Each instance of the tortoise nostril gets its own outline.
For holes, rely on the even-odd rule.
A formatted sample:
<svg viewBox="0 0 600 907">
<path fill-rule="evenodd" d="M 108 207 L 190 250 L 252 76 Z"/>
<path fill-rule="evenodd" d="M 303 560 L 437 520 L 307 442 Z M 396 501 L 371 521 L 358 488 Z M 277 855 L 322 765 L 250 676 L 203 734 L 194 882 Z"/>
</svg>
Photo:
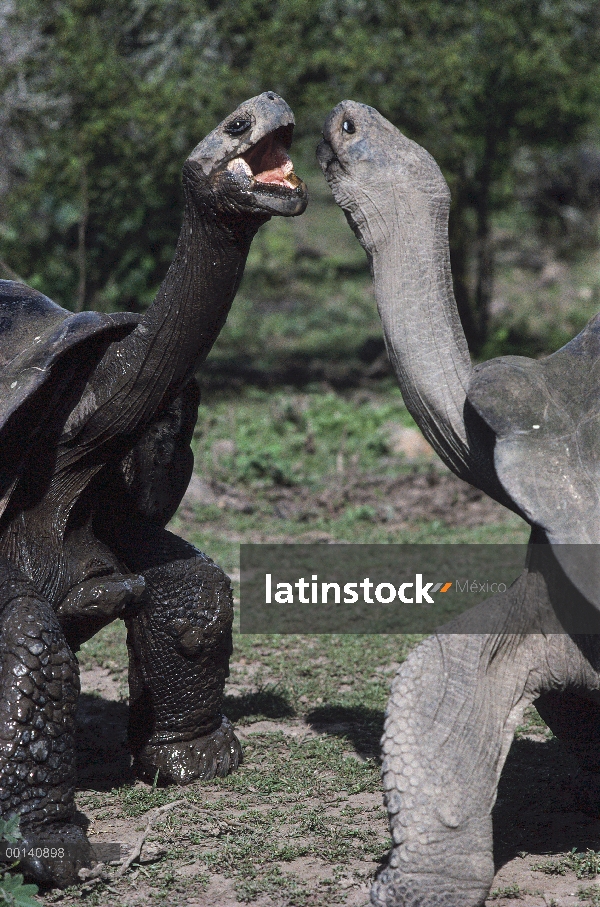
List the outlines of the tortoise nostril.
<svg viewBox="0 0 600 907">
<path fill-rule="evenodd" d="M 275 94 L 272 92 L 267 92 L 267 94 L 266 95 L 269 100 L 275 100 Z"/>
</svg>

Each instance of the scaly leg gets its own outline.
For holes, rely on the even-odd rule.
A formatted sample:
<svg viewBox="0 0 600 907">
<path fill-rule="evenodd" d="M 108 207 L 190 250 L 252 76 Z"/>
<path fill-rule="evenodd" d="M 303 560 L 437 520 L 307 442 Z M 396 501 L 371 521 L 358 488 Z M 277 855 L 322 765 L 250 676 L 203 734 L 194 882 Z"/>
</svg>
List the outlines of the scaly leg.
<svg viewBox="0 0 600 907">
<path fill-rule="evenodd" d="M 28 580 L 6 561 L 0 561 L 0 603 L 1 680 L 0 719 L 0 806 L 3 819 L 18 814 L 26 848 L 41 848 L 41 856 L 25 857 L 19 866 L 27 875 L 42 883 L 71 884 L 78 880 L 77 873 L 82 866 L 90 864 L 91 851 L 83 830 L 73 823 L 75 774 L 74 719 L 79 691 L 79 678 L 77 661 L 68 646 L 51 606 L 37 594 Z M 52 849 L 58 853 L 53 859 Z"/>
<path fill-rule="evenodd" d="M 129 569 L 144 576 L 147 587 L 136 613 L 127 619 L 130 666 L 130 744 L 138 771 L 151 780 L 158 774 L 159 782 L 187 783 L 196 778 L 208 779 L 216 775 L 223 776 L 236 768 L 241 759 L 241 749 L 230 724 L 222 713 L 222 700 L 232 646 L 231 632 L 233 609 L 229 578 L 208 557 L 180 538 L 158 527 L 137 522 L 117 542 L 119 554 Z"/>
</svg>

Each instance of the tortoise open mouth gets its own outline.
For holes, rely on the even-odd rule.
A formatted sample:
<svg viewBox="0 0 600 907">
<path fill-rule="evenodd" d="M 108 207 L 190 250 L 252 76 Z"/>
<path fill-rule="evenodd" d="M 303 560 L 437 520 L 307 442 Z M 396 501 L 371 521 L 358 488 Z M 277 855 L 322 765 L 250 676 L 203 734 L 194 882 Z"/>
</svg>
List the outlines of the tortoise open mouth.
<svg viewBox="0 0 600 907">
<path fill-rule="evenodd" d="M 298 187 L 304 185 L 294 172 L 294 165 L 287 152 L 291 145 L 293 125 L 281 127 L 266 135 L 240 157 L 235 158 L 229 162 L 226 169 L 244 175 L 252 180 L 254 190 L 280 191 L 285 194 L 296 191 Z"/>
</svg>

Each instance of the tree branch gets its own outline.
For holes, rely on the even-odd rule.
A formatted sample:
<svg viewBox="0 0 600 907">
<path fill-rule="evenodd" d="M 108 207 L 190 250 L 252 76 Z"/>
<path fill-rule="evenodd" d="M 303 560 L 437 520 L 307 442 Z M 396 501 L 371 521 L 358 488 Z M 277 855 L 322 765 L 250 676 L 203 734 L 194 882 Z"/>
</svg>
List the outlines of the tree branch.
<svg viewBox="0 0 600 907">
<path fill-rule="evenodd" d="M 142 849 L 148 835 L 159 816 L 179 805 L 187 801 L 184 799 L 179 799 L 168 803 L 154 810 L 144 830 L 139 836 L 131 852 L 121 865 L 117 871 L 116 876 L 118 878 L 122 877 L 133 863 L 140 858 Z"/>
</svg>

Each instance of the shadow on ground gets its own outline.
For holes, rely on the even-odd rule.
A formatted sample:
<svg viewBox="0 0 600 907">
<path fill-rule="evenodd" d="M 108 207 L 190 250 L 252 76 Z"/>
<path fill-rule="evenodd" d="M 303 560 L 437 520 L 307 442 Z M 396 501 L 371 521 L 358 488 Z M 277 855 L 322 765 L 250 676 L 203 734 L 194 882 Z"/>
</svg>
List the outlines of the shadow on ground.
<svg viewBox="0 0 600 907">
<path fill-rule="evenodd" d="M 493 812 L 494 854 L 497 869 L 524 853 L 541 855 L 600 849 L 600 807 L 596 816 L 580 810 L 582 799 L 575 764 L 556 739 L 541 741 L 522 738 L 514 741 L 501 777 L 496 805 Z M 125 703 L 106 699 L 89 694 L 81 694 L 77 716 L 78 788 L 88 790 L 109 791 L 133 779 L 126 742 L 128 708 Z M 315 732 L 344 738 L 362 758 L 379 758 L 383 719 L 383 711 L 359 706 L 324 705 L 313 709 L 306 715 L 306 721 Z M 225 697 L 224 711 L 234 723 L 253 718 L 276 720 L 296 717 L 296 713 L 284 690 L 262 689 L 257 692 Z"/>
<path fill-rule="evenodd" d="M 225 695 L 223 705 L 223 711 L 233 724 L 248 718 L 270 719 L 272 720 L 295 717 L 296 713 L 285 691 L 280 692 L 276 689 L 263 688 L 253 693 L 246 693 L 239 696 Z"/>
<path fill-rule="evenodd" d="M 340 737 L 349 741 L 359 756 L 366 759 L 371 758 L 380 759 L 380 742 L 383 731 L 383 725 L 384 715 L 383 711 L 360 706 L 348 707 L 329 705 L 325 705 L 310 711 L 306 717 L 307 723 L 317 732 Z"/>
<path fill-rule="evenodd" d="M 78 788 L 84 790 L 110 791 L 115 787 L 136 779 L 130 766 L 131 760 L 127 745 L 128 707 L 126 703 L 103 698 L 97 695 L 83 693 L 80 697 L 77 712 L 77 732 L 76 737 Z M 266 689 L 240 696 L 226 696 L 224 702 L 224 712 L 234 724 L 248 718 L 284 719 L 295 716 L 295 712 L 286 695 L 273 690 Z"/>
<path fill-rule="evenodd" d="M 497 869 L 523 853 L 543 855 L 568 852 L 574 849 L 585 852 L 587 848 L 598 850 L 600 843 L 600 809 L 596 816 L 586 814 L 578 808 L 581 801 L 581 789 L 578 783 L 575 763 L 560 745 L 559 740 L 536 741 L 525 738 L 514 740 L 501 777 L 497 801 L 493 811 L 494 855 Z"/>
<path fill-rule="evenodd" d="M 128 709 L 127 703 L 105 699 L 91 694 L 84 693 L 80 696 L 77 713 L 77 730 L 76 737 L 78 789 L 108 791 L 134 778 L 130 764 L 130 756 L 126 745 L 127 735 Z"/>
</svg>

